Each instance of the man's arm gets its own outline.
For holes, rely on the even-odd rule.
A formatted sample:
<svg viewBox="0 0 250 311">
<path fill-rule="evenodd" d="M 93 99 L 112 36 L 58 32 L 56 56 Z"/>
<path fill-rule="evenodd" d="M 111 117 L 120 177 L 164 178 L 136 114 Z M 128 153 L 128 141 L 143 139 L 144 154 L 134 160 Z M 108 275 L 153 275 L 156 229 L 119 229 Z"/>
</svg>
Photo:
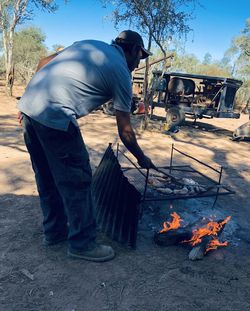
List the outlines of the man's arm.
<svg viewBox="0 0 250 311">
<path fill-rule="evenodd" d="M 53 54 L 43 58 L 40 60 L 36 69 L 36 72 L 41 68 L 44 66 L 59 54 L 55 53 Z"/>
<path fill-rule="evenodd" d="M 123 143 L 126 147 L 137 159 L 139 165 L 144 168 L 155 168 L 154 164 L 152 163 L 151 159 L 144 155 L 143 151 L 142 150 L 138 144 L 136 137 L 131 125 L 130 119 L 130 115 L 128 112 L 124 112 L 117 110 L 116 111 L 116 116 L 118 131 L 120 137 Z"/>
</svg>

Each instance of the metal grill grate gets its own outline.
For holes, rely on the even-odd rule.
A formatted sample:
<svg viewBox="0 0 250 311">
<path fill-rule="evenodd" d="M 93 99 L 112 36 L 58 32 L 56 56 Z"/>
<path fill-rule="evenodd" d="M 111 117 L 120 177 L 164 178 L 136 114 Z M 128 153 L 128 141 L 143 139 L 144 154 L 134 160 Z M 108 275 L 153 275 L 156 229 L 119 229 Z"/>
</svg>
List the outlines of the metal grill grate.
<svg viewBox="0 0 250 311">
<path fill-rule="evenodd" d="M 121 152 L 117 144 L 117 150 L 115 155 L 112 148 L 112 144 L 109 144 L 98 167 L 94 172 L 92 188 L 93 196 L 97 211 L 97 222 L 102 232 L 106 233 L 111 238 L 123 244 L 127 244 L 134 248 L 136 245 L 138 222 L 143 213 L 143 205 L 139 203 L 147 201 L 161 201 L 197 198 L 206 197 L 215 197 L 213 208 L 219 195 L 233 194 L 234 192 L 221 184 L 222 168 L 216 169 L 186 154 L 172 146 L 170 162 L 170 166 L 158 168 L 158 172 L 169 177 L 170 187 L 174 188 L 183 187 L 180 183 L 183 177 L 193 178 L 199 185 L 203 185 L 205 190 L 201 192 L 189 192 L 185 194 L 179 194 L 176 192 L 169 194 L 163 194 L 149 184 L 149 170 L 142 169 L 136 166 L 125 154 Z M 173 151 L 179 152 L 184 157 L 195 161 L 209 170 L 218 175 L 218 181 L 208 177 L 208 173 L 204 174 L 188 165 L 181 165 L 177 166 L 173 165 Z M 129 163 L 129 166 L 124 165 Z"/>
</svg>

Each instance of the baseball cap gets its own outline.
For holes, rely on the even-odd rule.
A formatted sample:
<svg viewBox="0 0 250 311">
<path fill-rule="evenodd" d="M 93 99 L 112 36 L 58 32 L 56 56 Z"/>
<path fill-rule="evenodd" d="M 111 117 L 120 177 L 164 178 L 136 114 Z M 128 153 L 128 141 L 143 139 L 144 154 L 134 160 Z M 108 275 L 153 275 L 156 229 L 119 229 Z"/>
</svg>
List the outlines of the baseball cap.
<svg viewBox="0 0 250 311">
<path fill-rule="evenodd" d="M 120 33 L 115 40 L 115 42 L 120 43 L 122 43 L 140 46 L 142 52 L 142 56 L 141 59 L 145 59 L 146 58 L 150 55 L 152 55 L 153 54 L 144 48 L 144 43 L 142 37 L 137 32 L 130 30 L 125 30 Z"/>
</svg>

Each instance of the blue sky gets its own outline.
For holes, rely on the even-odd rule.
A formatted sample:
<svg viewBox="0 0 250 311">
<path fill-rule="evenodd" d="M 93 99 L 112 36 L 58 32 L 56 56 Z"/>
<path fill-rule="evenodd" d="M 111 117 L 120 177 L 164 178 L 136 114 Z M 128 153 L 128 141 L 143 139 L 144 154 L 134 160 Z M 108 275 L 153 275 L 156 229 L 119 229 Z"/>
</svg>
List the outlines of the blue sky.
<svg viewBox="0 0 250 311">
<path fill-rule="evenodd" d="M 59 9 L 55 14 L 51 14 L 39 11 L 35 11 L 35 18 L 28 24 L 24 24 L 40 27 L 46 36 L 46 44 L 49 49 L 55 44 L 60 44 L 67 46 L 76 41 L 84 39 L 96 39 L 110 42 L 121 31 L 129 27 L 121 26 L 117 31 L 112 23 L 105 16 L 109 15 L 110 11 L 101 7 L 99 0 L 70 0 L 68 4 L 64 5 L 63 0 L 59 0 Z M 194 30 L 188 36 L 185 46 L 186 53 L 192 53 L 202 60 L 206 52 L 209 52 L 214 60 L 218 60 L 222 58 L 224 53 L 229 46 L 233 37 L 238 35 L 245 25 L 246 18 L 250 18 L 250 0 L 199 0 L 203 7 L 200 7 L 195 10 L 195 19 L 189 22 L 190 27 Z"/>
</svg>

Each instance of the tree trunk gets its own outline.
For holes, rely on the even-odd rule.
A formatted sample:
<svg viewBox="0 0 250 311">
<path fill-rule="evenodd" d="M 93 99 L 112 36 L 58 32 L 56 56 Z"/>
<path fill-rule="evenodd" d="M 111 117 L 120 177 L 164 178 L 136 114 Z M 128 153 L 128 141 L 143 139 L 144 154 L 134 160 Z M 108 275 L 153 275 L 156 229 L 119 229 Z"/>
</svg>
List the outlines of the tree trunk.
<svg viewBox="0 0 250 311">
<path fill-rule="evenodd" d="M 12 96 L 13 94 L 14 77 L 14 64 L 12 63 L 13 64 L 8 64 L 7 68 L 6 69 L 6 93 L 8 96 Z"/>
<path fill-rule="evenodd" d="M 148 84 L 149 68 L 150 67 L 149 63 L 149 59 L 147 57 L 146 60 L 146 65 L 144 77 L 144 83 L 143 87 L 144 91 L 144 104 L 145 108 L 144 125 L 144 129 L 147 129 L 148 125 L 148 116 L 150 101 L 148 88 Z M 149 52 L 151 48 L 152 39 L 152 36 L 150 35 L 149 34 L 148 47 Z"/>
<path fill-rule="evenodd" d="M 14 77 L 14 70 L 13 51 L 13 43 L 14 29 L 10 28 L 8 34 L 6 33 L 5 37 L 6 39 L 6 82 L 6 93 L 8 96 L 12 96 L 13 91 Z"/>
<path fill-rule="evenodd" d="M 4 28 L 2 30 L 3 36 L 3 40 L 5 63 L 6 73 L 5 77 L 6 77 L 5 85 L 6 93 L 8 96 L 12 96 L 13 91 L 14 75 L 14 71 L 13 52 L 13 43 L 14 29 L 12 28 L 8 29 Z"/>
</svg>

